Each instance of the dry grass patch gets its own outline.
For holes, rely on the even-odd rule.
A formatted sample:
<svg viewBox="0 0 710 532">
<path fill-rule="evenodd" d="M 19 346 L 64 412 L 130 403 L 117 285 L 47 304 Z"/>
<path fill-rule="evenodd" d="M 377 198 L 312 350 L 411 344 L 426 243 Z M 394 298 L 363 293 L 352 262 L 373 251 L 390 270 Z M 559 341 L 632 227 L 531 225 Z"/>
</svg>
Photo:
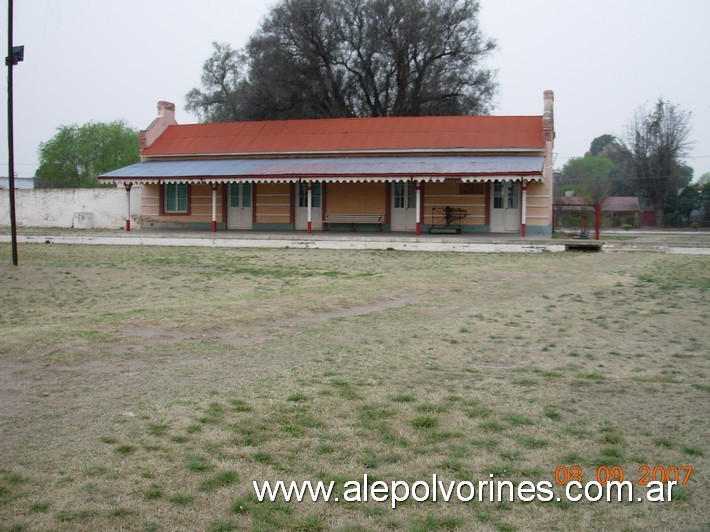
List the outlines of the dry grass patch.
<svg viewBox="0 0 710 532">
<path fill-rule="evenodd" d="M 644 254 L 484 255 L 371 252 L 83 247 L 23 245 L 21 268 L 4 267 L 0 281 L 0 431 L 0 521 L 8 528 L 268 530 L 275 529 L 314 530 L 601 528 L 614 521 L 635 528 L 705 527 L 708 499 L 702 476 L 708 465 L 708 372 L 710 263 L 705 258 Z M 599 465 L 621 465 L 631 480 L 639 480 L 639 467 L 694 465 L 694 475 L 672 503 L 404 503 L 395 511 L 380 503 L 257 503 L 251 480 L 357 480 L 428 480 L 435 473 L 444 480 L 552 480 L 558 465 L 580 465 L 589 479 Z"/>
</svg>

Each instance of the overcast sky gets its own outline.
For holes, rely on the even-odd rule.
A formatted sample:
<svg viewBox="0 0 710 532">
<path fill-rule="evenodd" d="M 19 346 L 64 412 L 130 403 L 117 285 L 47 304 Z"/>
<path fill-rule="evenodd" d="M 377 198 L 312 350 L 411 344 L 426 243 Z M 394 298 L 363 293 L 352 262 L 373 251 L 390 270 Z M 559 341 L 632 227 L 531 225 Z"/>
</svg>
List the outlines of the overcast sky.
<svg viewBox="0 0 710 532">
<path fill-rule="evenodd" d="M 697 176 L 710 171 L 710 30 L 710 0 L 481 0 L 480 22 L 484 33 L 497 41 L 498 47 L 486 64 L 497 72 L 499 90 L 493 115 L 541 115 L 544 89 L 555 90 L 556 168 L 561 168 L 569 158 L 583 155 L 594 138 L 605 133 L 620 135 L 639 107 L 651 108 L 659 96 L 692 113 L 692 147 L 687 160 Z M 240 49 L 255 30 L 274 0 L 124 0 L 117 2 L 90 0 L 16 0 L 14 10 L 14 45 L 25 45 L 25 60 L 14 68 L 15 167 L 18 177 L 32 177 L 37 167 L 39 143 L 49 140 L 61 125 L 124 119 L 135 129 L 143 129 L 155 118 L 157 100 L 167 100 L 176 103 L 178 123 L 193 123 L 198 119 L 184 110 L 184 94 L 199 85 L 202 65 L 212 52 L 211 41 L 221 41 Z M 7 134 L 3 134 L 0 149 L 0 175 L 7 175 L 8 163 Z M 0 34 L 7 35 L 7 2 L 3 2 Z M 6 104 L 0 105 L 0 123 L 6 132 Z"/>
</svg>

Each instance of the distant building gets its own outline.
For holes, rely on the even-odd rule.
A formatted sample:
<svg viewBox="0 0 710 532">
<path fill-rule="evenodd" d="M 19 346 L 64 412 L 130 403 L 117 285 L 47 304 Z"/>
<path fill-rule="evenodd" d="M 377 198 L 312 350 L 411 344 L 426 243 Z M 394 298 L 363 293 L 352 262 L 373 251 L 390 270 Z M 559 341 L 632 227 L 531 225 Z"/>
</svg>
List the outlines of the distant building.
<svg viewBox="0 0 710 532">
<path fill-rule="evenodd" d="M 657 222 L 656 211 L 651 201 L 646 198 L 639 198 L 640 206 L 639 223 L 640 227 L 657 227 Z"/>
<path fill-rule="evenodd" d="M 633 227 L 640 227 L 640 215 L 641 211 L 639 198 L 635 196 L 612 196 L 604 199 L 601 207 L 603 215 L 607 218 L 611 227 L 620 227 L 625 225 L 629 225 Z"/>
</svg>

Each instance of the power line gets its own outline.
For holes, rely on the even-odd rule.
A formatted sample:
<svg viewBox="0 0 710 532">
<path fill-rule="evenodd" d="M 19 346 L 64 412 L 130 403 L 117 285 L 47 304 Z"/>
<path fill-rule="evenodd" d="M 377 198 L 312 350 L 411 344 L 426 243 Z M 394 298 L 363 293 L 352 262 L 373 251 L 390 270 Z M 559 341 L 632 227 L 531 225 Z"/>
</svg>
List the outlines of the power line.
<svg viewBox="0 0 710 532">
<path fill-rule="evenodd" d="M 571 159 L 580 159 L 586 157 L 586 155 L 564 156 L 558 154 L 554 154 L 555 158 L 564 159 L 568 160 Z M 710 159 L 710 155 L 699 155 L 695 156 L 686 156 L 682 158 L 684 159 Z"/>
<path fill-rule="evenodd" d="M 555 176 L 559 181 L 572 182 L 599 183 L 606 182 L 629 181 L 635 181 L 648 180 L 652 179 L 657 180 L 684 179 L 684 178 L 693 179 L 687 176 L 664 176 L 658 177 L 654 176 L 650 177 L 631 177 L 627 176 L 602 178 L 596 178 L 592 177 L 586 178 L 567 178 L 562 174 L 558 174 Z"/>
</svg>

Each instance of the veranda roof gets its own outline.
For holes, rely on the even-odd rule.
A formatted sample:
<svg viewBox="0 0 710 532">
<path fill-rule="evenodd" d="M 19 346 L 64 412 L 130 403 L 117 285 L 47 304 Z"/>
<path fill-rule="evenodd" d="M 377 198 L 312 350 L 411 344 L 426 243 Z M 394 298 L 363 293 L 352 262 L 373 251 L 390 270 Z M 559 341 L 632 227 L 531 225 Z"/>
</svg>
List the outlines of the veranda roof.
<svg viewBox="0 0 710 532">
<path fill-rule="evenodd" d="M 522 178 L 530 180 L 542 180 L 544 156 L 478 156 L 390 157 L 337 157 L 286 159 L 281 158 L 173 160 L 142 162 L 101 175 L 99 179 L 104 182 L 129 183 L 179 183 L 196 182 L 217 183 L 240 182 L 293 182 L 304 181 L 355 182 L 398 181 L 406 180 L 429 181 L 442 181 L 448 178 L 458 178 L 465 182 L 476 182 L 514 180 Z"/>
</svg>

